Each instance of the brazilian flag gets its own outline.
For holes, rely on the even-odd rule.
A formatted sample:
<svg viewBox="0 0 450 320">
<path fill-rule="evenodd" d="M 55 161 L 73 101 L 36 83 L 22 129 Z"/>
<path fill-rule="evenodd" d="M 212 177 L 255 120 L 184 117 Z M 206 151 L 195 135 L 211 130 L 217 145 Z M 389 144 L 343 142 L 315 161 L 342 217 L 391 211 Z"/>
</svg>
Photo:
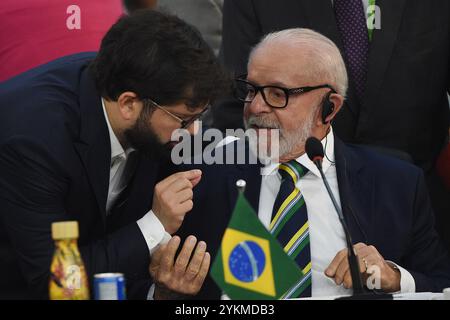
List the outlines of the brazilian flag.
<svg viewBox="0 0 450 320">
<path fill-rule="evenodd" d="M 232 217 L 222 239 L 221 247 L 211 267 L 211 276 L 222 290 L 232 299 L 264 300 L 269 299 L 280 299 L 286 291 L 296 284 L 304 275 L 295 262 L 285 253 L 278 242 L 261 223 L 253 209 L 245 198 L 242 192 L 240 192 Z"/>
</svg>

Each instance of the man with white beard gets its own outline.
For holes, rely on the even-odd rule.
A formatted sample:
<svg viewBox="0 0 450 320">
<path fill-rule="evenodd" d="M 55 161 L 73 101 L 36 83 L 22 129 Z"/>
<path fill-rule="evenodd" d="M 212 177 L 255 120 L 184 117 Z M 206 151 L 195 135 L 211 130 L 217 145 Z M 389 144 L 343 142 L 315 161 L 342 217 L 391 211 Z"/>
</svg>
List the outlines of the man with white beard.
<svg viewBox="0 0 450 320">
<path fill-rule="evenodd" d="M 257 138 L 278 130 L 279 141 L 262 142 L 258 147 L 268 150 L 274 142 L 279 148 L 279 157 L 262 166 L 251 164 L 234 164 L 202 166 L 203 178 L 195 190 L 193 212 L 187 216 L 179 232 L 184 235 L 194 232 L 208 243 L 214 257 L 237 199 L 235 183 L 239 178 L 247 181 L 245 195 L 256 211 L 260 220 L 278 241 L 285 251 L 298 265 L 305 276 L 296 280 L 297 284 L 286 298 L 348 295 L 352 293 L 352 281 L 350 273 L 344 231 L 317 168 L 305 153 L 305 141 L 311 136 L 321 140 L 325 153 L 322 168 L 344 216 L 354 243 L 354 250 L 359 261 L 363 283 L 368 285 L 371 270 L 377 270 L 379 276 L 377 289 L 389 293 L 399 292 L 404 293 L 424 291 L 441 292 L 443 288 L 450 286 L 450 260 L 435 231 L 433 215 L 421 170 L 403 161 L 382 155 L 361 146 L 346 145 L 333 134 L 331 123 L 343 105 L 348 83 L 346 69 L 340 52 L 332 41 L 318 33 L 307 29 L 289 29 L 267 35 L 251 52 L 248 67 L 248 74 L 236 79 L 236 97 L 245 102 L 244 117 L 246 128 L 255 130 Z M 218 298 L 221 293 L 209 278 L 200 292 L 200 298 Z M 225 145 L 225 149 L 243 143 L 239 141 Z"/>
</svg>

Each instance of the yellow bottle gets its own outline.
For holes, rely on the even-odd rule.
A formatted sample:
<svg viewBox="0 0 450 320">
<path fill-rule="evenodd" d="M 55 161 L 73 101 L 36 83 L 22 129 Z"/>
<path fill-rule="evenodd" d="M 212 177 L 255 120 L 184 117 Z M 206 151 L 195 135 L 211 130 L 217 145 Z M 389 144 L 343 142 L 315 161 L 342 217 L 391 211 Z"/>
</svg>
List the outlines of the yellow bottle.
<svg viewBox="0 0 450 320">
<path fill-rule="evenodd" d="M 78 235 L 78 221 L 68 221 L 66 222 L 58 222 L 52 224 L 52 237 L 55 241 L 55 250 L 50 269 L 51 273 L 49 284 L 49 296 L 51 300 L 89 300 L 89 295 L 88 280 L 84 265 L 81 258 L 77 243 Z"/>
</svg>

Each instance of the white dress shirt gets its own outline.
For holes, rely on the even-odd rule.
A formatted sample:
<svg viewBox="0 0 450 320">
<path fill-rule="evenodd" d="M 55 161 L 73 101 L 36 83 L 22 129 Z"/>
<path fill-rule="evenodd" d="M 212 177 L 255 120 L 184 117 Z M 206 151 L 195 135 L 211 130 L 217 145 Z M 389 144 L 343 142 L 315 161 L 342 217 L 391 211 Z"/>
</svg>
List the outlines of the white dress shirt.
<svg viewBox="0 0 450 320">
<path fill-rule="evenodd" d="M 131 153 L 136 152 L 133 148 L 124 149 L 118 140 L 110 124 L 103 99 L 102 98 L 102 103 L 105 119 L 108 127 L 111 146 L 111 157 L 110 174 L 108 194 L 106 208 L 107 216 L 110 212 L 110 211 L 120 194 L 126 187 L 128 183 L 127 179 L 130 177 L 130 173 L 125 171 L 126 165 Z M 167 242 L 171 237 L 165 230 L 162 224 L 151 210 L 136 222 L 142 233 L 151 254 L 159 244 Z"/>
<path fill-rule="evenodd" d="M 305 176 L 297 181 L 296 187 L 302 192 L 307 207 L 309 224 L 312 273 L 312 297 L 325 296 L 350 295 L 352 291 L 341 286 L 337 286 L 332 279 L 326 276 L 324 272 L 339 251 L 346 248 L 345 235 L 341 224 L 321 178 L 318 169 L 305 154 L 295 159 L 309 170 Z M 271 218 L 273 206 L 281 183 L 281 178 L 277 171 L 279 164 L 270 164 L 263 169 L 258 215 L 262 223 L 268 228 Z M 334 163 L 334 137 L 331 129 L 326 138 L 322 140 L 327 157 L 323 161 L 323 170 L 333 193 L 340 206 L 340 200 L 336 169 Z M 407 271 L 394 263 L 399 269 L 401 273 L 401 293 L 415 292 L 415 283 L 411 274 Z"/>
</svg>

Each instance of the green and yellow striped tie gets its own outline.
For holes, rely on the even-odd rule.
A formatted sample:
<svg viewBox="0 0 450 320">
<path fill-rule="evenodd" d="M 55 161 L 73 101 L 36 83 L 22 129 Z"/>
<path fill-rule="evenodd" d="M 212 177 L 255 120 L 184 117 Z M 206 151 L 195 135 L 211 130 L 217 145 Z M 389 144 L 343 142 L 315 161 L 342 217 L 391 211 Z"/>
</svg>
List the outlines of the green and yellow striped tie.
<svg viewBox="0 0 450 320">
<path fill-rule="evenodd" d="M 295 260 L 304 273 L 304 277 L 298 280 L 296 284 L 282 297 L 284 298 L 311 297 L 311 261 L 309 237 L 308 215 L 306 205 L 302 193 L 296 186 L 298 180 L 304 176 L 308 170 L 296 161 L 294 160 L 287 163 L 280 164 L 278 171 L 282 178 L 280 188 L 275 201 L 272 214 L 272 220 L 269 229 L 272 234 L 276 237 L 288 255 Z"/>
</svg>

